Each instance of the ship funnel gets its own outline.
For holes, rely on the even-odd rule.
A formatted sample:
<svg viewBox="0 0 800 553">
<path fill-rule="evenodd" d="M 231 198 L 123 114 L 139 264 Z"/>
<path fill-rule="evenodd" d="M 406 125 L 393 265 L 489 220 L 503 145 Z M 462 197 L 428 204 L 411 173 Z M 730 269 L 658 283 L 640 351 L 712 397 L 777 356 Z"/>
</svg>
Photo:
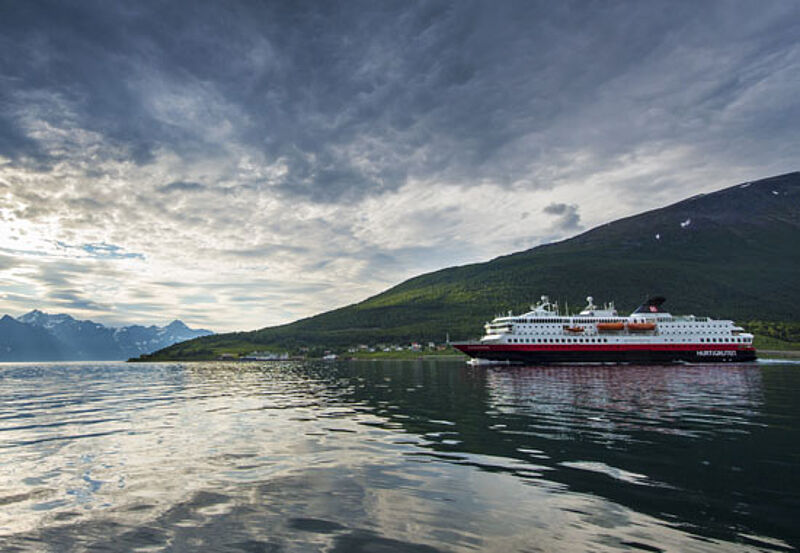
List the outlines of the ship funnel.
<svg viewBox="0 0 800 553">
<path fill-rule="evenodd" d="M 641 305 L 633 313 L 658 313 L 663 312 L 661 309 L 662 304 L 667 300 L 661 296 L 654 297 L 650 297 Z"/>
</svg>

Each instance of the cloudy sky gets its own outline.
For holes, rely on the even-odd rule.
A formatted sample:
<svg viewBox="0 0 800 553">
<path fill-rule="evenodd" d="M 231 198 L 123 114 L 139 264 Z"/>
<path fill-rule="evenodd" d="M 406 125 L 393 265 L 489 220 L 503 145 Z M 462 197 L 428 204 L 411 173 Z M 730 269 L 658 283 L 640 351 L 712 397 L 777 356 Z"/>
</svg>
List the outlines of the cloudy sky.
<svg viewBox="0 0 800 553">
<path fill-rule="evenodd" d="M 413 275 L 447 266 L 485 260 L 571 235 L 611 220 L 744 181 L 797 170 L 800 139 L 800 3 L 792 1 L 673 2 L 431 1 L 148 2 L 0 0 L 0 313 L 20 314 L 35 307 L 108 323 L 159 323 L 175 318 L 216 330 L 250 329 L 285 322 L 363 299 Z"/>
</svg>

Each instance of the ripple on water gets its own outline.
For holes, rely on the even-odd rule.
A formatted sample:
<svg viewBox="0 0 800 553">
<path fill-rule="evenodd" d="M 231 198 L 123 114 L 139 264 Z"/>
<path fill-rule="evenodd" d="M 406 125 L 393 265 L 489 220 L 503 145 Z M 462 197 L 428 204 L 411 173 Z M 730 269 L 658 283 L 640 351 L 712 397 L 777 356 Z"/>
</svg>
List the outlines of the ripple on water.
<svg viewBox="0 0 800 553">
<path fill-rule="evenodd" d="M 56 547 L 61 551 L 106 550 L 324 551 L 507 551 L 564 550 L 729 551 L 782 550 L 793 544 L 796 506 L 800 501 L 797 479 L 800 380 L 796 366 L 652 367 L 469 368 L 456 363 L 316 364 L 311 363 L 143 365 L 93 364 L 0 366 L 0 536 L 7 550 L 34 551 Z"/>
</svg>

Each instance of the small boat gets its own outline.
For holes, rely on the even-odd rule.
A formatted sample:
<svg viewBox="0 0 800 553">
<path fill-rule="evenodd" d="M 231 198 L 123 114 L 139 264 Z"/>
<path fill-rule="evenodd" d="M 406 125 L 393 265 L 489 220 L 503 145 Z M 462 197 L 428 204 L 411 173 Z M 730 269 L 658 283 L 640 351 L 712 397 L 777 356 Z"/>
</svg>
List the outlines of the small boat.
<svg viewBox="0 0 800 553">
<path fill-rule="evenodd" d="M 602 332 L 605 331 L 620 331 L 624 329 L 624 322 L 616 322 L 612 323 L 597 323 L 597 330 Z"/>
<path fill-rule="evenodd" d="M 564 328 L 567 332 L 574 333 L 581 333 L 585 331 L 584 327 L 574 326 L 568 326 Z"/>
<path fill-rule="evenodd" d="M 628 330 L 636 332 L 639 331 L 650 331 L 654 330 L 656 326 L 655 323 L 639 322 L 629 322 L 627 325 Z"/>
</svg>

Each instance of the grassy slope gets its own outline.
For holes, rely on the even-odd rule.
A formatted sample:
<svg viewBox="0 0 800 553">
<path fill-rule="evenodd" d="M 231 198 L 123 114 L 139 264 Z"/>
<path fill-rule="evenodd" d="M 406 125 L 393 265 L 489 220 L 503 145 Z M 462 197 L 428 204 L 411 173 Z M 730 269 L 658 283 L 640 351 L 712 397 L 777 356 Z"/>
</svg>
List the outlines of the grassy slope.
<svg viewBox="0 0 800 553">
<path fill-rule="evenodd" d="M 523 311 L 541 292 L 580 308 L 587 293 L 599 300 L 614 299 L 622 312 L 633 309 L 646 294 L 665 294 L 672 313 L 691 313 L 744 320 L 797 321 L 796 307 L 800 302 L 800 178 L 798 172 L 724 190 L 604 225 L 571 239 L 473 265 L 450 268 L 416 277 L 362 302 L 285 325 L 251 332 L 216 335 L 178 344 L 147 357 L 151 359 L 208 359 L 222 352 L 248 352 L 257 349 L 295 349 L 301 346 L 338 347 L 359 343 L 443 340 L 448 331 L 453 340 L 475 337 L 481 333 L 482 323 L 503 310 Z M 679 223 L 692 220 L 685 229 Z"/>
</svg>

